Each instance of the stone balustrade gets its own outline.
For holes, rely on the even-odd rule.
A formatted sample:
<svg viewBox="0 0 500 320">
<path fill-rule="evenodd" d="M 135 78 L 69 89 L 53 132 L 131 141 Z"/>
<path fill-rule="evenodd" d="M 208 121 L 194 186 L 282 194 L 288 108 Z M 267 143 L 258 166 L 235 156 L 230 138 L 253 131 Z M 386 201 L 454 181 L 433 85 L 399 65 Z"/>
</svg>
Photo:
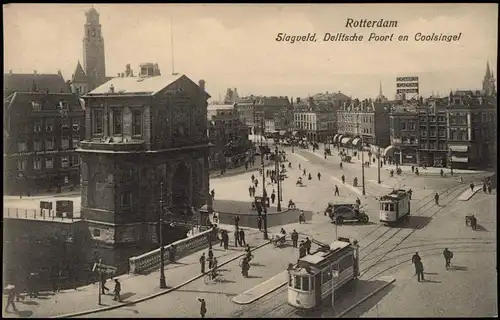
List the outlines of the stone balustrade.
<svg viewBox="0 0 500 320">
<path fill-rule="evenodd" d="M 189 238 L 183 239 L 170 244 L 164 247 L 164 257 L 165 265 L 170 263 L 169 255 L 171 247 L 174 245 L 176 246 L 176 260 L 208 246 L 208 241 L 216 241 L 216 233 L 214 229 L 209 229 Z M 160 248 L 154 250 L 135 257 L 131 257 L 129 260 L 129 273 L 140 274 L 147 273 L 160 267 Z"/>
</svg>

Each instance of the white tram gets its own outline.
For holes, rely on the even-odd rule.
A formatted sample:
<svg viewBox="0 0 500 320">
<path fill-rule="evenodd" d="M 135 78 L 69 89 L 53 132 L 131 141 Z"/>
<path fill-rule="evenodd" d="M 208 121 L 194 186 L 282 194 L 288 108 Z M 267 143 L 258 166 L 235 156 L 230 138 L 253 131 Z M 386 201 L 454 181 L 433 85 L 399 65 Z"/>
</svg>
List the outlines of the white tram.
<svg viewBox="0 0 500 320">
<path fill-rule="evenodd" d="M 298 264 L 289 270 L 288 295 L 288 304 L 294 307 L 302 309 L 311 309 L 320 305 L 323 300 L 332 294 L 332 288 L 334 292 L 348 282 L 359 277 L 359 271 L 358 246 L 356 240 L 352 245 L 347 238 L 339 238 L 339 241 L 334 241 L 330 246 L 325 245 L 312 254 L 299 259 Z"/>
<path fill-rule="evenodd" d="M 380 212 L 379 221 L 383 223 L 388 224 L 395 223 L 403 219 L 407 221 L 409 219 L 410 211 L 410 195 L 408 191 L 401 189 L 397 190 L 394 190 L 387 195 L 383 196 L 379 199 L 380 205 Z"/>
</svg>

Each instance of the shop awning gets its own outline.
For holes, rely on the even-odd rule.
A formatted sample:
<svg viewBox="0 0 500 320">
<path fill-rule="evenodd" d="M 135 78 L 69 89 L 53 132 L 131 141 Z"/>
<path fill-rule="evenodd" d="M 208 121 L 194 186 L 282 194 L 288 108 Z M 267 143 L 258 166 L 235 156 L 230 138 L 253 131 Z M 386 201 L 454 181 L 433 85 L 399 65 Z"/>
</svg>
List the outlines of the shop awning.
<svg viewBox="0 0 500 320">
<path fill-rule="evenodd" d="M 340 143 L 340 142 L 343 137 L 342 133 L 341 135 L 340 133 L 339 136 L 337 138 L 337 142 Z"/>
<path fill-rule="evenodd" d="M 334 139 L 333 137 L 333 142 L 337 142 L 337 140 L 340 135 L 341 134 L 335 134 Z"/>
<path fill-rule="evenodd" d="M 280 130 L 279 132 L 280 136 L 284 136 L 286 133 L 286 131 L 284 130 Z"/>
<path fill-rule="evenodd" d="M 391 145 L 387 147 L 386 147 L 383 152 L 383 156 L 387 156 L 391 157 L 393 155 L 395 148 L 395 146 Z"/>
<path fill-rule="evenodd" d="M 453 145 L 449 147 L 451 151 L 456 152 L 468 152 L 469 148 L 467 145 Z"/>
<path fill-rule="evenodd" d="M 452 156 L 451 159 L 452 162 L 464 163 L 468 163 L 468 157 L 462 157 Z"/>
<path fill-rule="evenodd" d="M 353 145 L 358 146 L 360 145 L 361 141 L 361 139 L 359 138 L 355 138 L 352 142 Z"/>
<path fill-rule="evenodd" d="M 296 136 L 298 132 L 299 131 L 293 131 L 292 134 L 294 136 Z"/>
<path fill-rule="evenodd" d="M 351 137 L 344 137 L 346 138 L 342 138 L 341 142 L 342 144 L 346 144 L 350 142 L 352 139 Z"/>
</svg>

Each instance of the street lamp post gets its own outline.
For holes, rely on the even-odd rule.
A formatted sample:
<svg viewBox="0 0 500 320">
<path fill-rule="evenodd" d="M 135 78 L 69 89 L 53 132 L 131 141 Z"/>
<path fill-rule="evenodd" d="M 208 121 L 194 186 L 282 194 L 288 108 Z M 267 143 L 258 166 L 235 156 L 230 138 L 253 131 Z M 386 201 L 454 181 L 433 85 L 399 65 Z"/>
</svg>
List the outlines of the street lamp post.
<svg viewBox="0 0 500 320">
<path fill-rule="evenodd" d="M 280 212 L 281 210 L 281 200 L 280 182 L 281 178 L 280 169 L 280 157 L 278 149 L 278 147 L 276 144 L 275 151 L 275 175 L 277 183 L 278 194 L 277 211 Z"/>
<path fill-rule="evenodd" d="M 167 288 L 164 270 L 164 254 L 163 233 L 163 182 L 161 182 L 160 185 L 160 202 L 159 227 L 160 249 L 160 288 L 163 289 Z"/>
<path fill-rule="evenodd" d="M 262 138 L 261 141 L 261 157 L 262 177 L 262 189 L 263 187 L 262 195 L 262 199 L 264 214 L 264 239 L 268 241 L 267 221 L 267 193 L 265 187 L 265 175 L 264 156 Z"/>
<path fill-rule="evenodd" d="M 362 194 L 365 195 L 366 195 L 365 182 L 365 172 L 364 153 L 364 149 L 363 151 L 364 145 L 364 138 L 362 133 L 361 135 L 361 155 L 362 173 Z M 359 128 L 360 124 L 359 119 L 359 114 L 358 112 L 357 118 L 357 122 L 358 134 L 359 132 Z"/>
<path fill-rule="evenodd" d="M 380 155 L 380 146 L 378 146 L 377 151 L 378 166 L 377 175 L 377 180 L 378 184 L 381 184 L 380 173 L 381 166 Z"/>
</svg>

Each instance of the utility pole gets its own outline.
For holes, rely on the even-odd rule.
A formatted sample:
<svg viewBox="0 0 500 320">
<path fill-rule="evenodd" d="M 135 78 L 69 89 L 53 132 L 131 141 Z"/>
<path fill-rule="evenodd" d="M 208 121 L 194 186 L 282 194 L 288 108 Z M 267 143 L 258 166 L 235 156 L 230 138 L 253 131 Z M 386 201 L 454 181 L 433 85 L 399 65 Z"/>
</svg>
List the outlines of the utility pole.
<svg viewBox="0 0 500 320">
<path fill-rule="evenodd" d="M 449 155 L 450 169 L 450 173 L 452 177 L 453 175 L 453 169 L 452 154 L 452 150 L 453 149 L 449 148 Z"/>
<path fill-rule="evenodd" d="M 275 175 L 277 183 L 278 194 L 277 211 L 280 212 L 281 212 L 281 194 L 280 187 L 281 183 L 280 181 L 281 177 L 280 170 L 280 156 L 278 152 L 278 147 L 276 144 L 275 151 L 275 171 L 276 171 Z"/>
<path fill-rule="evenodd" d="M 163 182 L 161 182 L 160 185 L 160 200 L 159 221 L 159 227 L 160 249 L 160 288 L 163 289 L 167 288 L 164 270 L 164 254 L 163 233 L 163 214 L 164 216 L 163 209 Z"/>
<path fill-rule="evenodd" d="M 364 153 L 364 141 L 363 134 L 361 134 L 361 155 L 362 173 L 362 194 L 365 195 L 366 195 L 365 182 L 365 172 Z M 357 119 L 357 124 L 358 132 L 359 134 L 359 129 L 360 123 L 359 118 L 359 114 L 358 112 Z"/>
</svg>

